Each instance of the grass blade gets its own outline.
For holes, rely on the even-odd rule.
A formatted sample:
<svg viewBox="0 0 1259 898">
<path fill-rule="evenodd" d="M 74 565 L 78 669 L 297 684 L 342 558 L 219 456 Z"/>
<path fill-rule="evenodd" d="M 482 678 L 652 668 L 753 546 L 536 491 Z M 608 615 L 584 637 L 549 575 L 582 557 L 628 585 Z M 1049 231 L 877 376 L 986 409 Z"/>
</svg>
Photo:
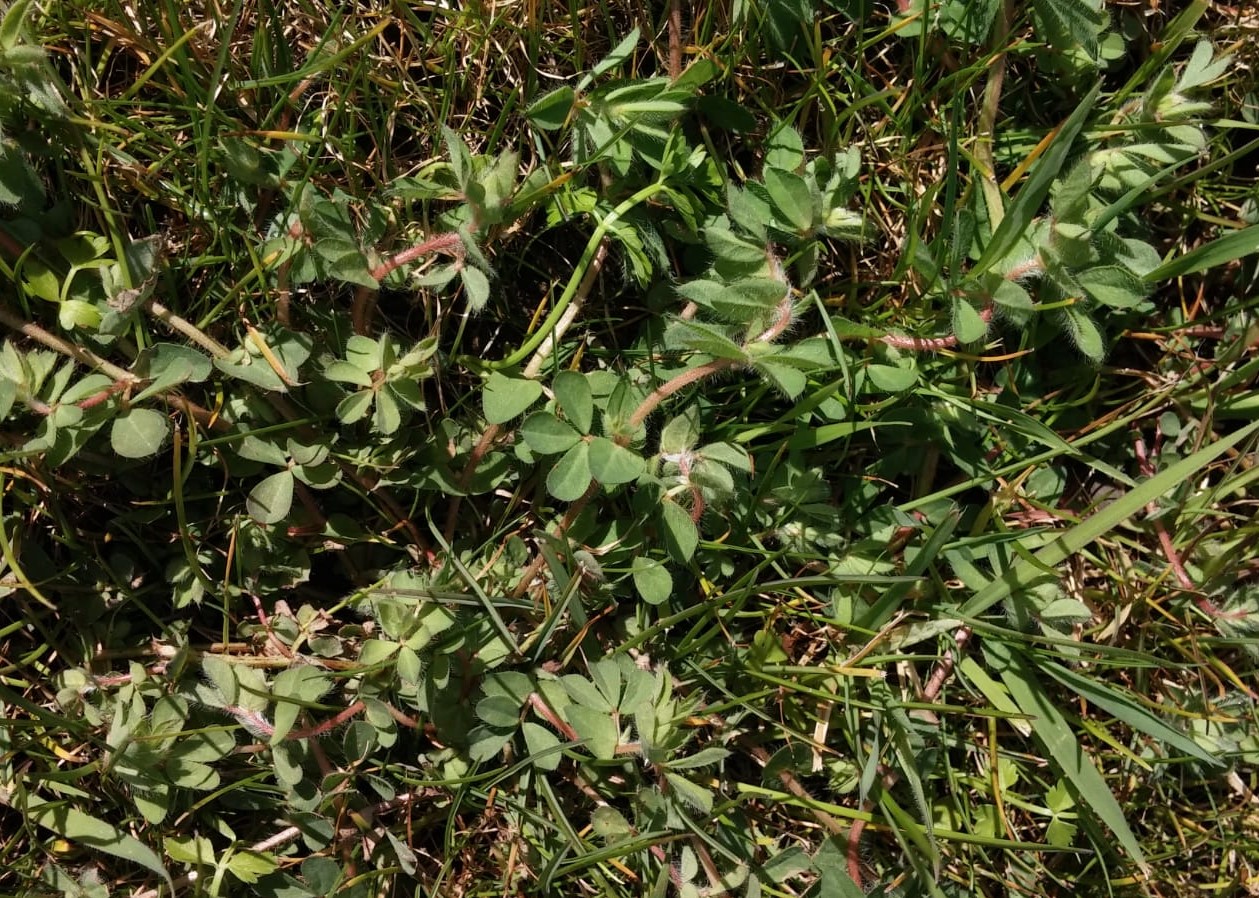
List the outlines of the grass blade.
<svg viewBox="0 0 1259 898">
<path fill-rule="evenodd" d="M 1121 806 L 1107 785 L 1101 773 L 1079 743 L 1065 717 L 1053 703 L 1027 659 L 1006 644 L 993 641 L 985 644 L 984 651 L 992 665 L 1000 670 L 1001 679 L 1022 711 L 1029 716 L 1033 734 L 1042 747 L 1045 755 L 1059 767 L 1081 799 L 1091 807 L 1098 817 L 1113 833 L 1121 846 L 1144 872 L 1149 869 L 1139 843 L 1128 824 Z"/>
<path fill-rule="evenodd" d="M 1057 663 L 1041 660 L 1038 664 L 1038 669 L 1129 726 L 1212 766 L 1222 766 L 1223 762 L 1205 750 L 1190 738 L 1167 724 L 1145 708 L 1123 693 L 1109 687 L 1101 681 L 1082 676 Z"/>
<path fill-rule="evenodd" d="M 30 793 L 21 794 L 16 803 L 7 789 L 0 789 L 0 804 L 12 805 L 17 803 L 25 819 L 49 830 L 67 840 L 135 863 L 159 875 L 170 885 L 171 877 L 155 851 L 121 829 L 61 802 L 51 802 Z"/>
<path fill-rule="evenodd" d="M 1252 225 L 1226 235 L 1166 262 L 1146 275 L 1145 280 L 1150 284 L 1224 265 L 1236 259 L 1259 252 L 1259 225 Z"/>
<path fill-rule="evenodd" d="M 1146 505 L 1177 485 L 1188 480 L 1231 448 L 1259 432 L 1259 422 L 1255 422 L 1208 446 L 1172 465 L 1066 532 L 1030 558 L 1022 558 L 976 594 L 960 608 L 959 617 L 976 617 L 1017 590 L 1023 589 L 1070 556 L 1141 511 Z"/>
<path fill-rule="evenodd" d="M 1099 81 L 1081 100 L 1080 104 L 1061 126 L 1034 171 L 1019 191 L 972 270 L 976 273 L 985 271 L 1008 252 L 1027 231 L 1028 227 L 1040 208 L 1052 185 L 1067 159 L 1075 138 L 1092 112 L 1101 86 Z"/>
</svg>

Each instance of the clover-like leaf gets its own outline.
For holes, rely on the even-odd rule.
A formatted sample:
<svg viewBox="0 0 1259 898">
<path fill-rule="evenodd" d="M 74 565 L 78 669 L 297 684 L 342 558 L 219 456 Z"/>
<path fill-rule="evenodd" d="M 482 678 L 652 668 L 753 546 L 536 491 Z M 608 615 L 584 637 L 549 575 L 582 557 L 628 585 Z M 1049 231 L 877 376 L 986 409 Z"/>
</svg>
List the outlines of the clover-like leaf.
<svg viewBox="0 0 1259 898">
<path fill-rule="evenodd" d="M 698 546 L 699 536 L 697 528 L 689 513 L 670 498 L 665 498 L 660 505 L 663 542 L 671 555 L 676 559 L 683 562 L 689 561 Z"/>
<path fill-rule="evenodd" d="M 246 507 L 250 516 L 260 523 L 270 525 L 278 523 L 288 516 L 292 505 L 294 489 L 294 476 L 290 471 L 285 470 L 269 476 L 254 487 L 247 498 Z"/>
<path fill-rule="evenodd" d="M 559 419 L 549 412 L 535 412 L 525 419 L 520 430 L 521 435 L 530 449 L 542 455 L 557 454 L 568 451 L 582 436 L 572 425 Z"/>
<path fill-rule="evenodd" d="M 686 348 L 722 358 L 739 361 L 746 360 L 747 352 L 718 328 L 695 320 L 679 320 L 670 324 L 665 335 L 666 344 L 671 347 Z"/>
<path fill-rule="evenodd" d="M 805 374 L 794 366 L 777 362 L 771 357 L 758 359 L 756 363 L 757 370 L 769 378 L 788 398 L 793 399 L 801 393 L 807 384 L 807 378 Z"/>
<path fill-rule="evenodd" d="M 766 255 L 765 248 L 724 228 L 710 227 L 705 230 L 704 237 L 709 249 L 716 258 L 716 264 L 724 274 L 752 274 L 766 264 Z"/>
<path fill-rule="evenodd" d="M 324 370 L 324 375 L 330 380 L 346 383 L 350 383 L 360 387 L 371 387 L 373 382 L 371 373 L 348 361 L 337 360 L 330 363 Z"/>
<path fill-rule="evenodd" d="M 562 759 L 562 753 L 558 749 L 561 743 L 553 733 L 540 725 L 531 721 L 526 721 L 521 727 L 529 754 L 529 760 L 541 770 L 552 771 L 557 769 Z"/>
<path fill-rule="evenodd" d="M 911 368 L 877 364 L 872 364 L 866 367 L 865 372 L 870 382 L 877 390 L 891 393 L 902 392 L 913 387 L 917 380 L 917 372 Z"/>
<path fill-rule="evenodd" d="M 547 490 L 552 496 L 563 501 L 574 501 L 580 498 L 589 487 L 592 479 L 589 456 L 589 446 L 584 442 L 578 442 L 565 453 L 550 471 L 546 480 Z"/>
<path fill-rule="evenodd" d="M 953 302 L 953 331 L 960 343 L 973 343 L 983 339 L 987 331 L 987 325 L 977 310 L 969 302 L 959 299 Z"/>
<path fill-rule="evenodd" d="M 591 814 L 591 830 L 600 838 L 609 843 L 614 843 L 625 840 L 634 834 L 634 830 L 626 818 L 617 810 L 609 805 L 604 805 L 594 809 Z"/>
<path fill-rule="evenodd" d="M 593 398 L 588 379 L 583 374 L 573 371 L 561 371 L 554 379 L 552 386 L 559 407 L 567 420 L 582 434 L 590 434 L 593 423 Z"/>
<path fill-rule="evenodd" d="M 381 390 L 376 396 L 373 420 L 373 429 L 378 433 L 388 436 L 396 432 L 402 423 L 402 414 L 397 401 L 390 390 Z"/>
<path fill-rule="evenodd" d="M 327 675 L 308 665 L 284 669 L 275 678 L 271 690 L 276 702 L 273 724 L 274 730 L 270 740 L 273 745 L 287 738 L 304 706 L 315 703 L 329 691 L 332 685 Z"/>
<path fill-rule="evenodd" d="M 332 237 L 315 241 L 314 250 L 327 264 L 327 273 L 333 278 L 359 286 L 375 289 L 380 285 L 372 276 L 363 252 L 353 241 L 338 237 Z"/>
<path fill-rule="evenodd" d="M 486 696 L 477 702 L 475 709 L 476 717 L 491 727 L 502 729 L 515 727 L 519 724 L 522 705 L 521 701 L 506 695 L 496 694 Z"/>
<path fill-rule="evenodd" d="M 372 406 L 375 394 L 369 389 L 355 392 L 341 400 L 336 407 L 335 413 L 339 421 L 344 424 L 351 424 L 361 420 Z"/>
<path fill-rule="evenodd" d="M 544 388 L 537 380 L 508 377 L 496 371 L 489 375 L 482 398 L 484 415 L 490 424 L 502 424 L 515 418 L 521 414 L 541 396 Z"/>
<path fill-rule="evenodd" d="M 111 446 L 118 455 L 127 458 L 138 459 L 148 457 L 156 453 L 165 441 L 170 430 L 170 423 L 166 416 L 152 409 L 140 408 L 132 408 L 119 415 L 114 421 L 111 428 Z"/>
<path fill-rule="evenodd" d="M 594 437 L 589 444 L 589 470 L 599 482 L 608 485 L 615 485 L 634 481 L 643 473 L 644 461 L 638 454 L 604 437 Z"/>
<path fill-rule="evenodd" d="M 567 708 L 567 718 L 576 733 L 586 744 L 596 759 L 603 760 L 615 760 L 619 736 L 615 720 L 610 714 L 582 705 L 576 704 Z"/>
<path fill-rule="evenodd" d="M 711 813 L 714 801 L 714 795 L 711 791 L 678 774 L 666 771 L 664 776 L 672 789 L 672 793 L 684 803 L 705 814 Z"/>
<path fill-rule="evenodd" d="M 1032 312 L 1034 305 L 1031 297 L 1026 289 L 1016 282 L 1002 279 L 992 294 L 992 299 L 995 304 L 1016 313 L 1023 313 Z"/>
<path fill-rule="evenodd" d="M 560 681 L 568 695 L 574 702 L 607 715 L 611 714 L 616 707 L 592 680 L 577 674 L 571 674 L 563 677 Z"/>
<path fill-rule="evenodd" d="M 669 599 L 672 594 L 673 584 L 671 575 L 665 566 L 660 562 L 645 556 L 636 556 L 631 563 L 631 574 L 635 588 L 644 601 L 652 605 L 660 605 Z"/>
</svg>

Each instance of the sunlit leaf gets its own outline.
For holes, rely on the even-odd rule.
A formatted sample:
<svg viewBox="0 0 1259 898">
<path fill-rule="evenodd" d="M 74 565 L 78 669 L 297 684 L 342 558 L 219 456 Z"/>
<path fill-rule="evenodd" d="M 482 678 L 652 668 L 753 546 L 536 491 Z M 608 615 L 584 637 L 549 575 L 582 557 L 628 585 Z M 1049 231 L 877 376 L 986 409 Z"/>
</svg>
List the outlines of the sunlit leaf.
<svg viewBox="0 0 1259 898">
<path fill-rule="evenodd" d="M 133 408 L 122 413 L 115 418 L 111 428 L 111 444 L 115 452 L 122 457 L 136 459 L 148 457 L 156 453 L 162 446 L 170 432 L 170 423 L 166 416 L 153 409 Z"/>
</svg>

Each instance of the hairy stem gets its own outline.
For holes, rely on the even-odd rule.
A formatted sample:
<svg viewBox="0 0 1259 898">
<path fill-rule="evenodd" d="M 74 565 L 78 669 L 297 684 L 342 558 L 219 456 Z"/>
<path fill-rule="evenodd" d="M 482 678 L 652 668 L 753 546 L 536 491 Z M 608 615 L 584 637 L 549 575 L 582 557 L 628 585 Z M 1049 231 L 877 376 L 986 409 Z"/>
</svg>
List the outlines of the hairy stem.
<svg viewBox="0 0 1259 898">
<path fill-rule="evenodd" d="M 720 358 L 683 372 L 657 388 L 645 398 L 629 419 L 629 429 L 632 434 L 643 422 L 659 405 L 663 400 L 692 384 L 725 370 L 735 367 L 739 363 L 732 359 Z"/>
<path fill-rule="evenodd" d="M 140 379 L 130 372 L 104 359 L 90 350 L 67 341 L 30 322 L 24 320 L 0 304 L 0 322 L 12 330 L 33 339 L 47 347 L 76 360 L 89 369 L 98 370 L 115 380 L 137 383 Z"/>
<path fill-rule="evenodd" d="M 220 343 L 182 317 L 172 312 L 159 302 L 152 300 L 147 305 L 148 312 L 172 329 L 207 351 L 215 358 L 224 359 L 230 355 L 230 351 Z"/>
</svg>

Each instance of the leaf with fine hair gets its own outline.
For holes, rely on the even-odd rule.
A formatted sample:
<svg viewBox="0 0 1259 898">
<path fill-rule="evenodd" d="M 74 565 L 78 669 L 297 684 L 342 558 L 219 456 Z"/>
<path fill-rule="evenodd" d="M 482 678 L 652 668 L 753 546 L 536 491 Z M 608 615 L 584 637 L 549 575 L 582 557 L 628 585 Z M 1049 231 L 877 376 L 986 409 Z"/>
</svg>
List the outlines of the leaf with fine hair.
<svg viewBox="0 0 1259 898">
<path fill-rule="evenodd" d="M 498 372 L 491 372 L 482 395 L 483 411 L 488 422 L 492 424 L 502 424 L 515 418 L 524 412 L 542 395 L 543 386 L 536 380 L 506 376 Z"/>
<path fill-rule="evenodd" d="M 1080 103 L 1058 130 L 1049 148 L 1043 155 L 1011 204 L 972 269 L 976 273 L 986 271 L 1006 254 L 1023 237 L 1062 168 L 1068 158 L 1075 139 L 1091 112 L 1101 87 L 1100 81 L 1081 99 Z"/>
</svg>

